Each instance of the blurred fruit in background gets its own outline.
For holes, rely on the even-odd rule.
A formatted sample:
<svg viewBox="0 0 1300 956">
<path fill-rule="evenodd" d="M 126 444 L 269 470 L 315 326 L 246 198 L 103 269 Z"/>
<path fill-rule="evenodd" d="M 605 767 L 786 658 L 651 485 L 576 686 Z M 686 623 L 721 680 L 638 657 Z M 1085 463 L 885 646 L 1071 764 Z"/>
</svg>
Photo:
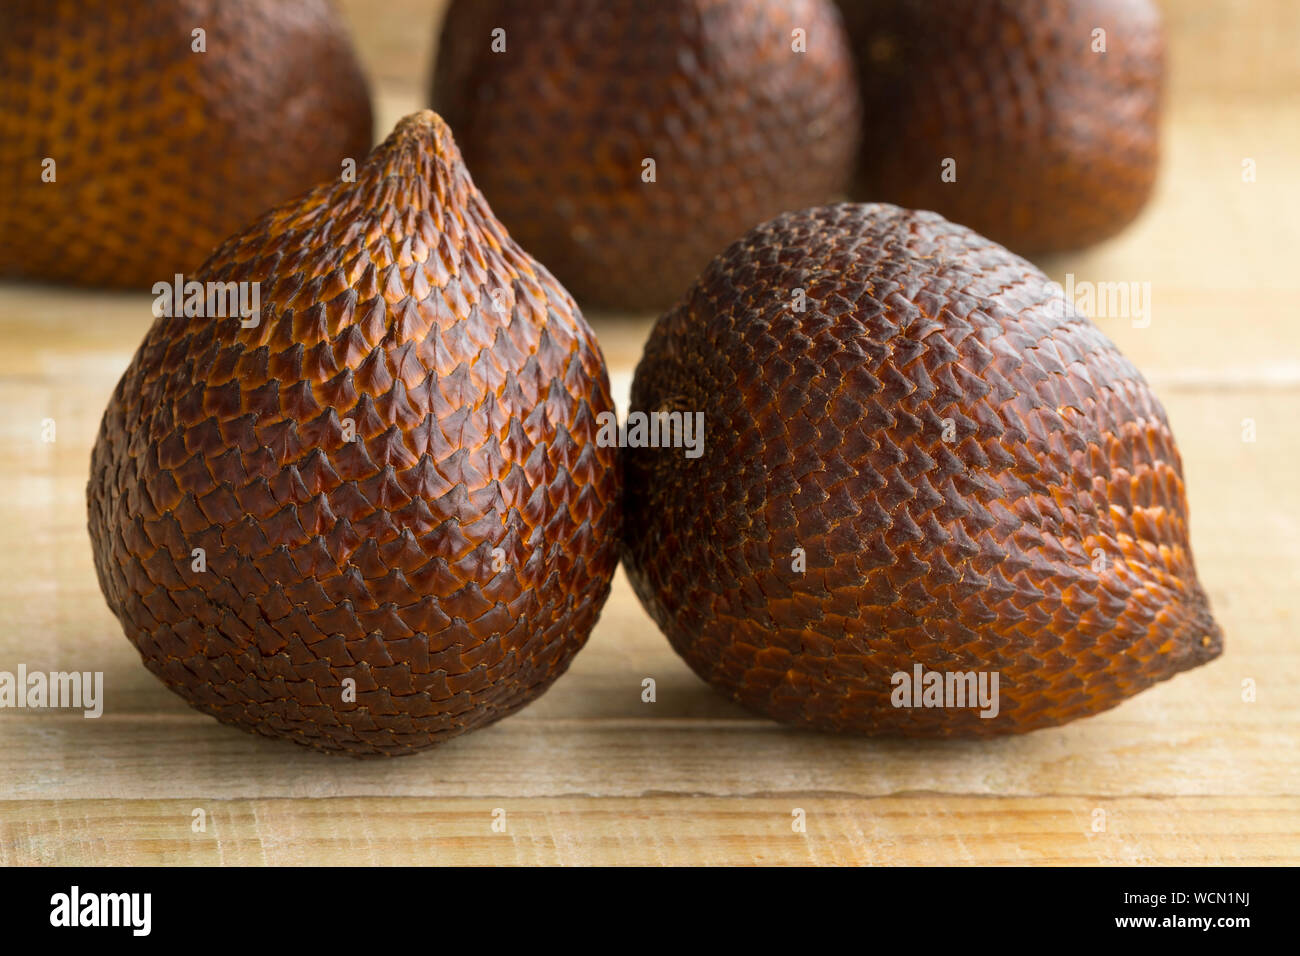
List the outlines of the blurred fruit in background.
<svg viewBox="0 0 1300 956">
<path fill-rule="evenodd" d="M 1156 175 L 1164 42 L 1160 11 L 1146 0 L 838 0 L 854 48 L 867 124 L 854 198 L 934 210 L 1025 255 L 1078 249 L 1115 235 L 1137 216 L 1150 196 Z"/>
<path fill-rule="evenodd" d="M 631 0 L 455 0 L 444 23 L 433 86 L 433 103 L 455 132 L 472 175 L 513 236 L 547 265 L 583 304 L 625 310 L 665 308 L 681 294 L 717 250 L 772 215 L 832 199 L 846 187 L 860 133 L 859 107 L 847 42 L 832 0 L 670 0 L 650 5 Z"/>
<path fill-rule="evenodd" d="M 15 0 L 0 13 L 0 181 L 6 184 L 0 207 L 0 272 L 80 284 L 142 288 L 197 268 L 218 243 L 267 208 L 340 173 L 342 159 L 363 160 L 371 144 L 371 108 L 367 86 L 343 21 L 330 0 L 55 0 Z"/>
</svg>

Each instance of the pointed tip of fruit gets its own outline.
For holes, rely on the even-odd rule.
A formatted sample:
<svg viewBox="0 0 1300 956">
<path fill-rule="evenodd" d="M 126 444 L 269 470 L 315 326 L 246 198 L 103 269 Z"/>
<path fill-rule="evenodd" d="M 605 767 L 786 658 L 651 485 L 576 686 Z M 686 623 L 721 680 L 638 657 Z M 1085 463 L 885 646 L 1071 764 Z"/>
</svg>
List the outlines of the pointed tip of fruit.
<svg viewBox="0 0 1300 956">
<path fill-rule="evenodd" d="M 440 115 L 430 109 L 424 109 L 407 115 L 398 121 L 389 137 L 390 142 L 399 143 L 414 142 L 429 148 L 436 153 L 442 156 L 453 151 L 459 160 L 459 154 L 450 128 Z"/>
<path fill-rule="evenodd" d="M 1176 649 L 1175 656 L 1178 662 L 1177 670 L 1189 669 L 1214 659 L 1222 654 L 1224 646 L 1224 633 L 1211 611 L 1208 598 L 1199 582 L 1193 582 L 1191 598 L 1182 610 L 1172 643 Z"/>
<path fill-rule="evenodd" d="M 384 141 L 373 150 L 365 162 L 366 175 L 372 190 L 386 190 L 385 181 L 395 177 L 403 205 L 419 208 L 453 208 L 468 212 L 472 207 L 475 217 L 485 218 L 491 215 L 473 183 L 449 126 L 435 111 L 426 109 L 404 116 Z M 358 182 L 364 177 L 359 173 Z"/>
<path fill-rule="evenodd" d="M 400 119 L 394 128 L 394 133 L 398 134 L 412 130 L 430 130 L 440 133 L 450 134 L 449 127 L 439 114 L 432 109 L 427 108 L 408 114 Z"/>
</svg>

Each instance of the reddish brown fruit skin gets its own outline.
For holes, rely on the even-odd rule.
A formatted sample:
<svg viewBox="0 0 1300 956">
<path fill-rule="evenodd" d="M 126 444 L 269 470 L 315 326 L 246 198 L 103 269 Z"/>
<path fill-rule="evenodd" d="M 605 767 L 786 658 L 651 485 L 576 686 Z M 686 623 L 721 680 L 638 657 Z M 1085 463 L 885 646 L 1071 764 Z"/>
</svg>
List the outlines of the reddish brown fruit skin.
<svg viewBox="0 0 1300 956">
<path fill-rule="evenodd" d="M 693 461 L 676 448 L 625 451 L 625 566 L 637 594 L 676 649 L 701 676 L 740 703 L 782 721 L 830 731 L 927 736 L 990 735 L 1028 731 L 1100 712 L 1156 682 L 1216 657 L 1223 645 L 1189 552 L 1181 463 L 1163 409 L 1134 366 L 1029 263 L 937 214 L 882 205 L 839 205 L 783 215 L 748 234 L 715 260 L 683 301 L 658 321 L 636 373 L 630 408 L 700 410 L 706 414 L 704 453 Z M 974 709 L 893 707 L 893 674 L 932 671 L 997 671 L 1001 713 L 986 720 Z M 795 548 L 807 554 L 804 574 L 793 571 Z M 796 288 L 806 293 L 806 311 L 794 311 Z"/>
<path fill-rule="evenodd" d="M 316 184 L 337 177 L 344 157 L 361 162 L 371 146 L 371 113 L 367 87 L 339 15 L 328 0 L 14 0 L 0 18 L 0 272 L 78 284 L 150 289 L 153 284 L 196 269 L 221 241 L 270 207 Z M 56 160 L 56 182 L 42 182 L 42 162 L 46 157 Z M 192 52 L 192 30 L 205 29 L 207 53 Z"/>
<path fill-rule="evenodd" d="M 856 197 L 937 211 L 1026 256 L 1081 248 L 1113 236 L 1135 219 L 1152 193 L 1159 157 L 1158 133 L 1165 43 L 1159 10 L 1148 0 L 1044 0 L 1032 3 L 987 0 L 838 0 L 853 44 L 865 112 L 876 135 L 868 135 L 861 153 Z M 1106 30 L 1106 53 L 1092 53 L 1093 29 Z M 956 160 L 956 182 L 942 181 L 943 162 Z"/>
<path fill-rule="evenodd" d="M 861 126 L 848 43 L 831 0 L 551 0 L 453 0 L 442 30 L 432 101 L 452 127 L 482 190 L 512 234 L 552 269 L 583 305 L 622 310 L 665 309 L 720 249 L 756 224 L 780 212 L 838 198 L 848 185 Z M 492 53 L 492 29 L 505 29 L 506 52 Z M 806 53 L 792 51 L 792 30 L 805 30 Z M 642 181 L 644 158 L 656 161 L 656 182 Z"/>
<path fill-rule="evenodd" d="M 237 319 L 161 318 L 155 323 L 111 398 L 92 457 L 88 499 L 96 568 L 107 601 L 153 673 L 193 705 L 227 723 L 322 750 L 362 754 L 405 754 L 491 722 L 525 705 L 559 676 L 585 641 L 608 593 L 618 554 L 617 449 L 596 445 L 597 415 L 612 410 L 605 365 L 590 330 L 567 292 L 508 236 L 475 188 L 443 121 L 428 112 L 407 117 L 357 172 L 357 182 L 322 186 L 270 212 L 217 250 L 198 275 L 199 281 L 261 281 L 262 322 L 244 330 Z M 195 548 L 206 549 L 207 572 L 192 570 Z M 342 700 L 345 678 L 356 681 L 355 703 Z M 344 440 L 349 418 L 360 441 Z"/>
</svg>

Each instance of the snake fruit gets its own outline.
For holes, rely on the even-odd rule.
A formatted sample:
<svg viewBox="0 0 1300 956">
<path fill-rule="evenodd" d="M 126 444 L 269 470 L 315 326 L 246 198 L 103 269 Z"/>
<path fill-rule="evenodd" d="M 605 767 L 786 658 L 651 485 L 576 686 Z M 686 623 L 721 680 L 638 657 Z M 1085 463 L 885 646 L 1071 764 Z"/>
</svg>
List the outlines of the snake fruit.
<svg viewBox="0 0 1300 956">
<path fill-rule="evenodd" d="M 110 398 L 93 452 L 87 502 L 95 565 L 105 598 L 150 670 L 192 705 L 228 724 L 329 752 L 402 755 L 496 721 L 537 697 L 562 673 L 588 636 L 609 590 L 619 549 L 617 448 L 597 446 L 597 418 L 613 410 L 603 357 L 573 299 L 501 226 L 472 182 L 445 123 L 426 111 L 405 118 L 349 180 L 321 186 L 267 213 L 216 250 L 194 281 L 261 284 L 259 314 L 159 317 Z"/>
<path fill-rule="evenodd" d="M 1083 248 L 1117 234 L 1139 214 L 1152 192 L 1158 164 L 1158 134 L 1165 43 L 1159 10 L 1150 0 L 838 0 L 854 49 L 865 113 L 885 136 L 866 138 L 861 152 L 855 198 L 936 211 L 1026 256 Z"/>
<path fill-rule="evenodd" d="M 699 675 L 737 702 L 781 721 L 828 731 L 926 736 L 1003 735 L 1056 725 L 1110 708 L 1139 691 L 1219 655 L 1223 641 L 1192 563 L 1181 459 L 1162 406 L 1132 363 L 1029 262 L 940 215 L 884 205 L 844 204 L 785 214 L 751 231 L 714 260 L 682 300 L 655 324 L 633 382 L 631 412 L 701 411 L 706 424 L 702 454 L 691 458 L 674 446 L 625 449 L 625 564 L 634 589 L 671 644 Z M 933 675 L 997 675 L 997 707 L 932 706 L 897 692 Z"/>
<path fill-rule="evenodd" d="M 849 47 L 831 0 L 666 0 L 649 5 L 636 0 L 453 0 L 442 30 L 432 92 L 434 107 L 448 120 L 483 191 L 513 235 L 553 270 L 583 305 L 618 310 L 665 309 L 722 247 L 760 222 L 783 211 L 840 198 L 851 174 L 861 123 Z"/>
<path fill-rule="evenodd" d="M 146 289 L 198 268 L 220 242 L 269 208 L 319 183 L 338 177 L 345 158 L 360 162 L 371 147 L 371 110 L 367 87 L 340 16 L 328 0 L 9 0 L 0 14 L 0 181 L 6 185 L 0 204 L 0 273 L 85 285 Z"/>
</svg>

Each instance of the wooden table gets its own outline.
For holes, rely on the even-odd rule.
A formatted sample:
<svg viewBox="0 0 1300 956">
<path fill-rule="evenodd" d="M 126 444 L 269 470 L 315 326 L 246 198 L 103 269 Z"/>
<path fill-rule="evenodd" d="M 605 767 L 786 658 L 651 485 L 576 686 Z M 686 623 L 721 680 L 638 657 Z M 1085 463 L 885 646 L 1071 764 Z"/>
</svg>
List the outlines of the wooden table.
<svg viewBox="0 0 1300 956">
<path fill-rule="evenodd" d="M 1008 863 L 1300 863 L 1300 658 L 1293 598 L 1300 590 L 1300 190 L 1300 21 L 1290 0 L 1240 4 L 1169 5 L 1173 59 L 1163 178 L 1149 212 L 1121 238 L 1085 254 L 1045 264 L 1056 279 L 1151 282 L 1155 308 L 1149 329 L 1111 318 L 1100 323 L 1147 374 L 1166 404 L 1184 455 L 1198 568 L 1228 639 L 1224 656 L 1097 717 L 1017 738 L 967 743 L 835 739 L 782 728 L 728 704 L 687 670 L 640 608 L 621 574 L 589 645 L 549 693 L 515 717 L 416 757 L 378 762 L 331 758 L 234 731 L 190 709 L 146 672 L 98 593 L 87 537 L 84 497 L 89 451 L 107 398 L 149 322 L 149 297 L 0 283 L 0 670 L 102 670 L 108 694 L 104 715 L 95 721 L 64 711 L 0 711 L 0 863 Z M 400 32 L 355 1 L 346 5 L 377 79 L 380 130 L 420 104 L 434 13 L 413 4 Z M 593 318 L 611 366 L 621 405 L 651 319 Z M 640 700 L 645 676 L 657 680 L 657 703 Z M 1257 160 L 1258 182 L 1242 183 L 1244 157 Z M 391 46 L 411 42 L 402 74 Z M 806 833 L 791 827 L 797 809 L 806 814 Z M 497 810 L 505 810 L 505 833 L 492 829 Z M 1246 419 L 1254 423 L 1255 441 L 1242 441 Z M 207 829 L 191 826 L 201 808 Z"/>
</svg>

